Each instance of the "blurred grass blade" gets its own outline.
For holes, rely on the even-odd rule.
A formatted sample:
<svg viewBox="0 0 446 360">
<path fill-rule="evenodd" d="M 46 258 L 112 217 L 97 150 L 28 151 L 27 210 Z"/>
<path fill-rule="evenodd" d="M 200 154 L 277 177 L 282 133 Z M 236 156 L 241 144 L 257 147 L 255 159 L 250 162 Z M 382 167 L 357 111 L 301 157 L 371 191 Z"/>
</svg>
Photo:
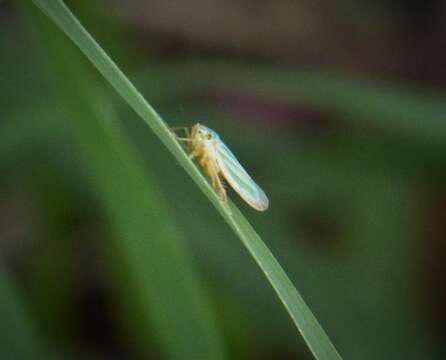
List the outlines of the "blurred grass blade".
<svg viewBox="0 0 446 360">
<path fill-rule="evenodd" d="M 0 274 L 0 328 L 2 331 L 0 338 L 0 359 L 39 359 L 48 358 L 48 354 L 44 354 L 43 348 L 40 340 L 38 340 L 30 320 L 19 292 L 15 287 L 13 282 L 6 272 L 1 269 Z"/>
<path fill-rule="evenodd" d="M 223 92 L 236 89 L 241 93 L 255 95 L 261 98 L 288 100 L 292 103 L 299 103 L 339 115 L 356 126 L 360 120 L 365 124 L 378 125 L 389 132 L 402 135 L 409 139 L 444 146 L 446 139 L 446 127 L 443 118 L 446 111 L 446 98 L 445 93 L 375 82 L 364 79 L 360 80 L 330 72 L 313 71 L 279 68 L 275 66 L 258 64 L 254 67 L 249 64 L 223 61 L 200 61 L 179 62 L 173 75 L 170 70 L 170 76 L 175 78 L 176 83 L 186 84 L 193 89 L 211 87 L 214 91 L 219 90 Z"/>
<path fill-rule="evenodd" d="M 109 300 L 114 304 L 123 306 L 126 313 L 122 323 L 133 331 L 130 336 L 125 330 L 126 341 L 133 341 L 144 358 L 150 350 L 148 334 L 154 333 L 165 355 L 173 359 L 221 359 L 225 357 L 222 348 L 220 338 L 188 252 L 182 243 L 169 216 L 166 205 L 151 181 L 151 177 L 137 153 L 128 141 L 120 127 L 110 103 L 93 90 L 92 83 L 82 65 L 79 53 L 40 12 L 30 18 L 38 31 L 39 39 L 44 39 L 45 60 L 53 76 L 56 87 L 56 98 L 64 107 L 68 127 L 78 144 L 82 160 L 88 170 L 96 190 L 110 220 L 113 243 L 102 244 L 119 290 L 119 296 Z M 38 9 L 32 8 L 31 16 Z"/>
<path fill-rule="evenodd" d="M 221 214 L 245 245 L 272 285 L 315 357 L 319 359 L 337 359 L 339 355 L 324 331 L 303 300 L 277 261 L 249 224 L 235 207 L 231 203 L 231 212 L 223 206 L 214 192 L 201 173 L 188 157 L 172 135 L 164 122 L 108 56 L 83 27 L 65 5 L 59 0 L 31 0 L 45 13 L 66 33 L 118 92 L 152 129 L 158 136 Z"/>
</svg>

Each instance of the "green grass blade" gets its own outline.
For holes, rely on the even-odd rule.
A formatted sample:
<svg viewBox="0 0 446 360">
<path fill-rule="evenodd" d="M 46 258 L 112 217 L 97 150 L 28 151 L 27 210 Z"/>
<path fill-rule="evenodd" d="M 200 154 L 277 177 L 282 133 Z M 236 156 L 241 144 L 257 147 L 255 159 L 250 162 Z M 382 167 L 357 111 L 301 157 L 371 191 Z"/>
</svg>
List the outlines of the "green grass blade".
<svg viewBox="0 0 446 360">
<path fill-rule="evenodd" d="M 225 358 L 217 328 L 202 290 L 199 277 L 194 268 L 190 256 L 172 222 L 165 203 L 151 180 L 151 175 L 120 127 L 111 104 L 92 89 L 92 82 L 82 65 L 79 53 L 40 12 L 30 18 L 37 31 L 38 39 L 46 39 L 44 47 L 45 52 L 44 61 L 54 75 L 55 97 L 65 110 L 67 136 L 72 134 L 78 146 L 82 163 L 87 169 L 101 204 L 106 212 L 110 225 L 111 242 L 101 244 L 107 256 L 106 260 L 112 274 L 116 296 L 109 300 L 124 309 L 123 326 L 127 330 L 124 335 L 145 358 L 150 347 L 147 334 L 154 334 L 164 354 L 170 359 L 221 359 Z"/>
<path fill-rule="evenodd" d="M 215 193 L 196 166 L 188 159 L 187 155 L 171 134 L 166 124 L 109 57 L 82 26 L 70 11 L 60 0 L 31 0 L 63 30 L 118 92 L 152 129 L 188 173 L 217 209 L 245 245 L 272 285 L 315 357 L 319 359 L 338 359 L 339 355 L 324 331 L 315 318 L 281 267 L 272 254 L 238 210 L 231 203 L 231 209 L 224 208 Z"/>
</svg>

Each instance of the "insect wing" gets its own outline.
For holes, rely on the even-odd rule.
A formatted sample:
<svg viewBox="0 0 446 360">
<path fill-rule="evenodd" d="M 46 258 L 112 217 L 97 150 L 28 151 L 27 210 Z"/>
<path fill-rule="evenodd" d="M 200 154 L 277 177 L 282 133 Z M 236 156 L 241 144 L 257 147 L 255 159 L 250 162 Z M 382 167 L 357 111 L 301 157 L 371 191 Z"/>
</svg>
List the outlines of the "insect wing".
<svg viewBox="0 0 446 360">
<path fill-rule="evenodd" d="M 224 177 L 234 190 L 251 206 L 257 210 L 262 211 L 266 210 L 269 205 L 269 200 L 264 192 L 252 179 L 244 169 L 230 150 L 220 139 L 216 139 L 216 159 L 219 166 Z"/>
</svg>

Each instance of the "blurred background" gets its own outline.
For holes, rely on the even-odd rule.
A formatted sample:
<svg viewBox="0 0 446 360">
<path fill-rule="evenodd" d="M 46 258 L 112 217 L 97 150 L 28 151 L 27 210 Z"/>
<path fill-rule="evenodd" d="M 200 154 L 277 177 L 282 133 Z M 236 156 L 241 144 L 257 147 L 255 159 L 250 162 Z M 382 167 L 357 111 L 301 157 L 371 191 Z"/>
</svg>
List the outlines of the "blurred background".
<svg viewBox="0 0 446 360">
<path fill-rule="evenodd" d="M 237 203 L 284 268 L 345 359 L 442 359 L 445 355 L 446 314 L 445 265 L 446 212 L 446 2 L 438 0 L 261 0 L 166 1 L 156 0 L 73 0 L 65 1 L 102 47 L 107 51 L 170 126 L 189 126 L 199 121 L 216 130 L 270 197 L 271 207 L 266 213 L 258 213 L 241 202 L 232 190 L 229 196 Z M 311 355 L 264 276 L 239 241 L 160 142 L 70 42 L 29 1 L 2 0 L 0 6 L 0 356 L 5 359 L 66 358 L 97 359 L 171 358 L 212 359 L 311 359 Z"/>
</svg>

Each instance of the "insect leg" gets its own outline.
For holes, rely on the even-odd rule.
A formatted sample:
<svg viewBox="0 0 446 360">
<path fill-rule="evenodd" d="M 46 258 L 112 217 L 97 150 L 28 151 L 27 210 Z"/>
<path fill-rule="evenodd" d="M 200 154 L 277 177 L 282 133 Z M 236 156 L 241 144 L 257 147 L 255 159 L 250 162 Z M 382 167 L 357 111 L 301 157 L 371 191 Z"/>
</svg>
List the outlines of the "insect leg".
<svg viewBox="0 0 446 360">
<path fill-rule="evenodd" d="M 217 172 L 213 177 L 212 182 L 213 182 L 213 186 L 217 193 L 217 194 L 225 205 L 227 205 L 227 198 L 226 191 L 224 187 L 221 179 L 218 174 Z"/>
<path fill-rule="evenodd" d="M 186 138 L 190 138 L 190 135 L 189 128 L 185 126 L 180 126 L 182 127 L 170 127 L 170 129 L 175 135 L 178 139 L 178 136 L 176 134 L 177 131 L 184 131 Z"/>
<path fill-rule="evenodd" d="M 189 136 L 189 128 L 185 126 L 180 126 L 176 127 L 169 127 L 169 128 L 172 132 L 183 131 Z"/>
<path fill-rule="evenodd" d="M 192 160 L 197 156 L 199 155 L 195 152 L 193 151 L 189 153 L 189 159 Z"/>
<path fill-rule="evenodd" d="M 193 140 L 194 139 L 190 136 L 189 129 L 186 127 L 173 127 L 169 129 L 178 142 L 179 141 L 192 142 Z M 187 137 L 181 137 L 176 134 L 176 131 L 180 131 L 178 130 L 182 130 L 185 132 L 186 136 Z"/>
</svg>

